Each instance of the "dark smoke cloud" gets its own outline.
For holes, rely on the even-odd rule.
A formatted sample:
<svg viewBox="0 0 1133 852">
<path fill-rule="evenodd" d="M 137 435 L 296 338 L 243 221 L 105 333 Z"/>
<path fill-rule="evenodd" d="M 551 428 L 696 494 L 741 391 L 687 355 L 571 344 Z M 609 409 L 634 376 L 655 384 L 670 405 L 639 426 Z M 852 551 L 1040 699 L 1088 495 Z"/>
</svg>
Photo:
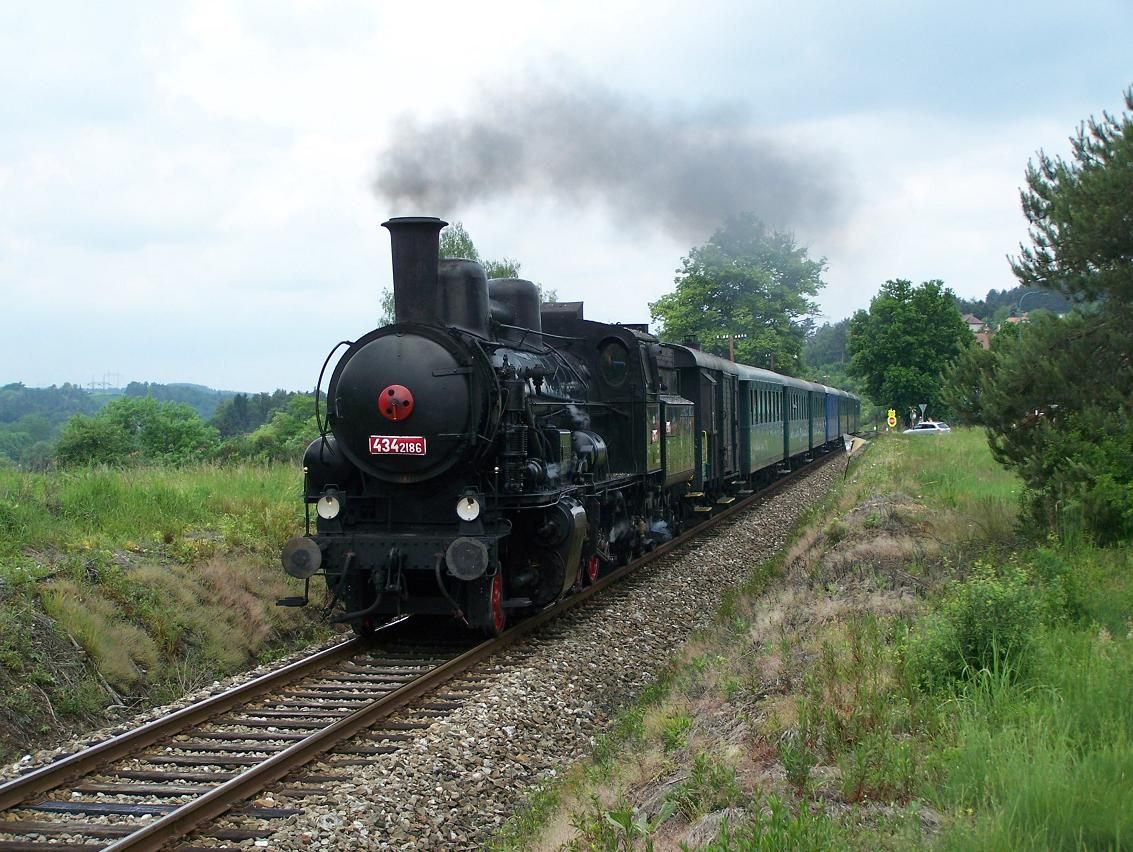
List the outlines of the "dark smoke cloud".
<svg viewBox="0 0 1133 852">
<path fill-rule="evenodd" d="M 524 193 L 578 205 L 599 203 L 642 224 L 653 223 L 682 238 L 705 239 L 730 214 L 747 210 L 779 228 L 801 228 L 811 234 L 830 226 L 843 211 L 834 164 L 817 154 L 785 149 L 757 131 L 749 114 L 736 107 L 701 109 L 663 108 L 586 80 L 560 78 L 556 80 L 534 79 L 526 84 L 485 91 L 466 113 L 424 121 L 405 116 L 396 126 L 389 147 L 379 156 L 375 193 L 399 213 L 450 215 L 471 203 Z"/>
</svg>

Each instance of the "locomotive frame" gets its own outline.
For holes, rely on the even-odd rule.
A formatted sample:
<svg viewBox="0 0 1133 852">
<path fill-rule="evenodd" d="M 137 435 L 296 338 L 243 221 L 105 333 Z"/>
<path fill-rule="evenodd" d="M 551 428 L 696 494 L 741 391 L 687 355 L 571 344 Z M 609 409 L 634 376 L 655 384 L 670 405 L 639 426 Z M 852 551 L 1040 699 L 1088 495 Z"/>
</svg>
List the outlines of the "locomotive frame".
<svg viewBox="0 0 1133 852">
<path fill-rule="evenodd" d="M 279 601 L 286 606 L 308 604 L 310 577 L 324 576 L 329 609 L 361 635 L 398 614 L 452 615 L 467 625 L 498 634 L 510 619 L 540 609 L 686 529 L 762 483 L 841 445 L 843 434 L 857 431 L 861 404 L 853 394 L 719 358 L 689 346 L 661 342 L 640 325 L 586 321 L 581 302 L 540 305 L 536 285 L 516 278 L 487 281 L 477 262 L 439 258 L 440 218 L 410 217 L 388 220 L 393 250 L 395 321 L 352 342 L 334 367 L 328 387 L 326 424 L 304 455 L 305 533 L 288 541 L 282 556 L 285 573 L 305 581 L 304 595 Z"/>
</svg>

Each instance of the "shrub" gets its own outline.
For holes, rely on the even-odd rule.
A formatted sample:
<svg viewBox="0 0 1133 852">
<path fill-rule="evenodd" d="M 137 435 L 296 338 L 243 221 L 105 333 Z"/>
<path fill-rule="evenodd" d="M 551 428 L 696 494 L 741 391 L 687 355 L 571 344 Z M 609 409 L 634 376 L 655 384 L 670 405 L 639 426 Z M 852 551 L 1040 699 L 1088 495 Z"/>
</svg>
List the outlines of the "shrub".
<svg viewBox="0 0 1133 852">
<path fill-rule="evenodd" d="M 976 572 L 966 581 L 952 586 L 937 609 L 919 622 L 909 635 L 905 651 L 908 673 L 919 686 L 928 689 L 946 687 L 979 671 L 1009 669 L 1017 675 L 1027 667 L 1027 655 L 1043 613 L 1038 594 L 1021 565 L 1011 565 L 999 571 L 978 563 Z"/>
</svg>

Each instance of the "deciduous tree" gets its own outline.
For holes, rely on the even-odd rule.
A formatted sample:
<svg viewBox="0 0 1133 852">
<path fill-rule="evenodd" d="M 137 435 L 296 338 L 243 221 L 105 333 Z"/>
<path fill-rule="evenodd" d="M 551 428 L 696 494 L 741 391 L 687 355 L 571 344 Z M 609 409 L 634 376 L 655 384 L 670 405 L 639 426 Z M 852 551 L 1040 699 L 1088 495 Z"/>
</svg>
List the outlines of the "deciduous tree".
<svg viewBox="0 0 1133 852">
<path fill-rule="evenodd" d="M 705 245 L 692 249 L 677 272 L 675 291 L 650 304 L 651 315 L 664 339 L 679 342 L 693 336 L 703 350 L 728 357 L 731 347 L 737 361 L 794 375 L 799 372 L 807 317 L 818 310 L 813 299 L 824 285 L 821 277 L 826 261 L 809 259 L 806 248 L 798 245 L 791 234 L 770 229 L 750 213 L 730 217 Z"/>
<path fill-rule="evenodd" d="M 217 431 L 203 422 L 198 413 L 185 403 L 159 402 L 150 397 L 121 397 L 110 402 L 97 414 L 90 417 L 76 416 L 65 424 L 56 445 L 56 459 L 62 465 L 81 465 L 102 464 L 119 466 L 139 463 L 178 464 L 205 459 L 220 441 Z"/>
<path fill-rule="evenodd" d="M 927 415 L 943 416 L 940 393 L 943 373 L 949 363 L 975 341 L 956 307 L 953 294 L 937 279 L 915 287 L 906 279 L 888 280 L 866 311 L 858 311 L 851 319 L 849 329 L 850 374 L 863 378 L 869 396 L 878 404 L 892 406 L 902 413 L 924 402 Z"/>
<path fill-rule="evenodd" d="M 518 278 L 522 263 L 513 258 L 505 257 L 498 259 L 483 259 L 462 222 L 458 221 L 448 225 L 442 229 L 439 239 L 439 258 L 459 258 L 480 262 L 488 278 Z M 378 325 L 382 326 L 395 322 L 393 289 L 387 288 L 382 291 Z M 546 290 L 538 285 L 542 301 L 556 301 L 555 290 Z"/>
</svg>

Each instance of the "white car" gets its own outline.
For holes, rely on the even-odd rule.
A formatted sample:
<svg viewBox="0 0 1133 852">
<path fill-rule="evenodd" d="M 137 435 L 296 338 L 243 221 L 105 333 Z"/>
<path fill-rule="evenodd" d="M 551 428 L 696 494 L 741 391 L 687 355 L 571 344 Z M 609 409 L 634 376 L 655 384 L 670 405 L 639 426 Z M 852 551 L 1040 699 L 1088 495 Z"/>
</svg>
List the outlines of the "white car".
<svg viewBox="0 0 1133 852">
<path fill-rule="evenodd" d="M 947 433 L 951 431 L 950 427 L 946 423 L 940 422 L 924 421 L 909 429 L 904 430 L 903 434 L 934 434 Z"/>
</svg>

